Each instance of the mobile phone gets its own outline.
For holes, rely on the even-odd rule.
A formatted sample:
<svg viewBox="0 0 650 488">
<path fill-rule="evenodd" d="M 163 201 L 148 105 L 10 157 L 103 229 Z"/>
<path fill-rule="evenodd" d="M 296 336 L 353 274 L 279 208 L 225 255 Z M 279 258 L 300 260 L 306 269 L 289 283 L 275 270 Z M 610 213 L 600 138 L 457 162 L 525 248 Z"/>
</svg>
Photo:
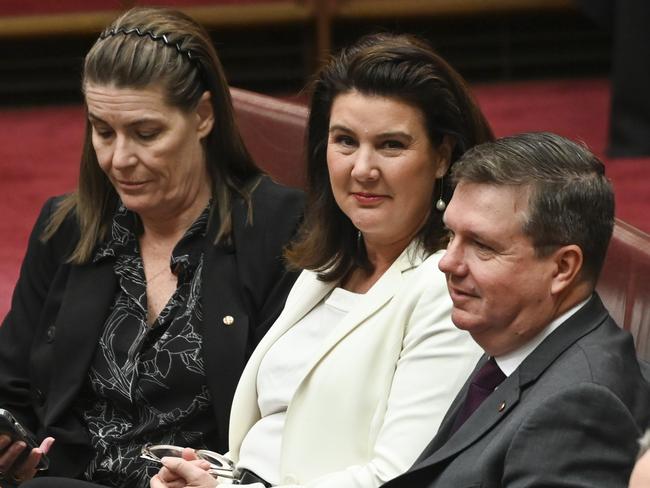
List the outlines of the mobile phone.
<svg viewBox="0 0 650 488">
<path fill-rule="evenodd" d="M 17 466 L 23 463 L 29 455 L 33 448 L 40 447 L 33 435 L 17 421 L 17 419 L 7 410 L 0 408 L 0 435 L 7 435 L 13 440 L 11 442 L 24 441 L 27 447 L 23 450 L 14 463 Z M 44 470 L 49 467 L 49 461 L 44 453 L 35 469 Z"/>
</svg>

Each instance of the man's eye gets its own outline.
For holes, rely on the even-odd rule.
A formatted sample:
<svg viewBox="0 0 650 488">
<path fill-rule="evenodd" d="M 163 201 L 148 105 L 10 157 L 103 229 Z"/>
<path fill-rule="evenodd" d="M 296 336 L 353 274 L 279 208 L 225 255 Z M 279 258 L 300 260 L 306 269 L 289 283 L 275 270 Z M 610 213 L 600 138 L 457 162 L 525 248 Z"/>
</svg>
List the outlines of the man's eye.
<svg viewBox="0 0 650 488">
<path fill-rule="evenodd" d="M 475 241 L 475 244 L 479 251 L 485 253 L 490 253 L 494 252 L 494 249 L 487 245 L 479 241 Z"/>
</svg>

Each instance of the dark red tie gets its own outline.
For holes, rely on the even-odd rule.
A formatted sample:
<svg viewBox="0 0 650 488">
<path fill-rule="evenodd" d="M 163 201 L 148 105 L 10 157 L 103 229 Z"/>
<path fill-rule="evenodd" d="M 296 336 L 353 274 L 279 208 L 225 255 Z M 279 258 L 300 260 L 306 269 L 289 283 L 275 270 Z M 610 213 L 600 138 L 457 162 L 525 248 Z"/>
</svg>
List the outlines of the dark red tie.
<svg viewBox="0 0 650 488">
<path fill-rule="evenodd" d="M 506 376 L 500 369 L 493 358 L 490 358 L 475 374 L 470 384 L 466 398 L 455 419 L 451 432 L 453 434 L 471 415 L 492 392 L 505 380 Z"/>
</svg>

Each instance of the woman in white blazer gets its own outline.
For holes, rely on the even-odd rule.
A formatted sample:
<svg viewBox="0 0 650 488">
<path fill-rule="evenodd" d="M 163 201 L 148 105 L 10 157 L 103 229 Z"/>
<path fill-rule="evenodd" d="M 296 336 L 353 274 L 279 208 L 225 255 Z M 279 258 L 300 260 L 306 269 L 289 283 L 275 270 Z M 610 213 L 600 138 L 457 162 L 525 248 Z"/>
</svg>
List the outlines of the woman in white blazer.
<svg viewBox="0 0 650 488">
<path fill-rule="evenodd" d="M 374 488 L 407 470 L 434 435 L 448 407 L 482 353 L 468 334 L 455 328 L 450 319 L 451 304 L 443 275 L 436 267 L 447 241 L 441 215 L 452 191 L 444 175 L 465 149 L 493 138 L 492 132 L 460 76 L 424 43 L 410 36 L 377 35 L 366 37 L 333 58 L 318 74 L 313 91 L 308 129 L 308 207 L 300 236 L 286 255 L 292 266 L 304 269 L 288 297 L 283 312 L 255 350 L 242 375 L 232 404 L 228 456 L 235 464 L 240 483 L 255 486 L 300 486 L 324 488 Z M 215 480 L 204 471 L 206 463 L 164 457 L 164 467 L 152 481 L 152 487 L 211 486 L 229 481 Z M 185 459 L 194 457 L 186 450 Z"/>
</svg>

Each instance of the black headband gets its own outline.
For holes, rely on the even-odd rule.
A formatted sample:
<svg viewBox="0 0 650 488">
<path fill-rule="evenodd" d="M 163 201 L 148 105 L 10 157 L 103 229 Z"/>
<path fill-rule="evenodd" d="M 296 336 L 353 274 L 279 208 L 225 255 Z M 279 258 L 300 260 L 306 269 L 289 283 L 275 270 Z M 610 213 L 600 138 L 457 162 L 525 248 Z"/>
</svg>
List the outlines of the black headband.
<svg viewBox="0 0 650 488">
<path fill-rule="evenodd" d="M 190 50 L 181 47 L 180 42 L 173 43 L 168 39 L 167 34 L 163 34 L 159 35 L 147 30 L 148 31 L 142 31 L 139 27 L 127 28 L 121 27 L 117 28 L 113 27 L 114 28 L 107 29 L 100 34 L 100 39 L 104 40 L 104 39 L 120 34 L 128 35 L 132 34 L 136 34 L 141 37 L 149 36 L 152 40 L 161 42 L 165 45 L 169 47 L 175 48 L 178 53 L 188 58 L 189 60 L 198 64 L 198 57 Z"/>
</svg>

